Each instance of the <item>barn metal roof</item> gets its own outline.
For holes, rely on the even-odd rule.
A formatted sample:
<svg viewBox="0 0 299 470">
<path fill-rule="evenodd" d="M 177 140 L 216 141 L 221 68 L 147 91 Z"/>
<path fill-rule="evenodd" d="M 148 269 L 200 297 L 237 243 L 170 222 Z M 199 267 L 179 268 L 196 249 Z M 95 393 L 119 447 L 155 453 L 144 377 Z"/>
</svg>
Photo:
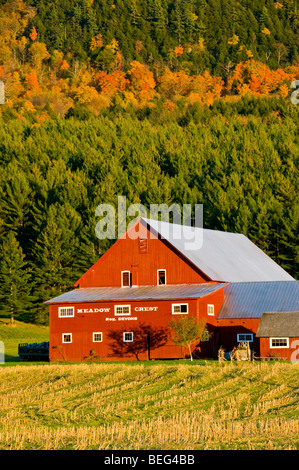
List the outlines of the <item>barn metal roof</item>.
<svg viewBox="0 0 299 470">
<path fill-rule="evenodd" d="M 259 337 L 299 337 L 299 311 L 295 312 L 289 312 L 263 313 L 259 325 L 256 336 Z"/>
<path fill-rule="evenodd" d="M 216 291 L 224 287 L 227 284 L 215 284 L 206 283 L 202 284 L 182 285 L 147 286 L 126 288 L 101 287 L 89 288 L 79 288 L 63 294 L 45 302 L 47 304 L 59 303 L 103 301 L 123 301 L 146 300 L 156 300 L 200 298 Z"/>
<path fill-rule="evenodd" d="M 159 235 L 167 241 L 213 281 L 228 282 L 282 281 L 286 281 L 295 280 L 289 274 L 244 235 L 195 227 L 173 224 L 161 221 L 145 218 L 141 218 L 141 222 L 149 228 L 153 234 Z"/>
<path fill-rule="evenodd" d="M 240 318 L 260 318 L 264 312 L 290 312 L 299 311 L 299 281 L 281 281 L 279 282 L 265 282 L 243 283 L 233 283 L 225 287 L 224 293 L 225 298 L 217 318 L 219 319 Z"/>
</svg>

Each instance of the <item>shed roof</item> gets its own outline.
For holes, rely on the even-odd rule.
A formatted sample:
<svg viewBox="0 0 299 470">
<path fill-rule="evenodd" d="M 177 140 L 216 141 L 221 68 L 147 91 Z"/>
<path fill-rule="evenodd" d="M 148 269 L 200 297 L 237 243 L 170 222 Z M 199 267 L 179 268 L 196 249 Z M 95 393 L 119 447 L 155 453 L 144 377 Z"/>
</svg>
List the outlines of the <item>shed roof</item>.
<svg viewBox="0 0 299 470">
<path fill-rule="evenodd" d="M 263 313 L 259 325 L 256 335 L 258 337 L 299 337 L 299 311 L 294 312 L 287 312 Z"/>
<path fill-rule="evenodd" d="M 84 302 L 105 301 L 123 301 L 146 300 L 190 299 L 203 297 L 224 287 L 226 284 L 205 283 L 203 284 L 179 285 L 147 286 L 126 288 L 122 287 L 115 288 L 113 287 L 105 287 L 83 288 L 75 289 L 45 302 L 46 304 Z"/>
<path fill-rule="evenodd" d="M 208 276 L 210 280 L 224 282 L 244 282 L 267 281 L 289 281 L 295 279 L 253 243 L 244 234 L 239 234 L 169 223 L 151 219 L 141 218 L 141 223 L 148 227 L 150 231 L 166 240 L 176 249 L 198 268 Z"/>
<path fill-rule="evenodd" d="M 224 292 L 225 298 L 217 318 L 219 319 L 240 318 L 261 318 L 263 312 L 290 312 L 299 311 L 299 281 L 280 281 L 278 282 L 265 282 L 243 283 L 233 283 L 226 286 Z"/>
</svg>

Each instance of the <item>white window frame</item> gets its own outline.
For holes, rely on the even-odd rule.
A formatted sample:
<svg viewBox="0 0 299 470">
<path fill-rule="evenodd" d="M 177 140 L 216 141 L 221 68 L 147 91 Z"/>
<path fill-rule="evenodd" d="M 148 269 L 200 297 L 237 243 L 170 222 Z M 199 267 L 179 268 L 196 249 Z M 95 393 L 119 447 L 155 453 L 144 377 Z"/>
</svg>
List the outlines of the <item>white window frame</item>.
<svg viewBox="0 0 299 470">
<path fill-rule="evenodd" d="M 172 304 L 172 314 L 175 315 L 184 315 L 188 314 L 189 310 L 189 307 L 188 303 L 175 303 L 177 304 Z M 181 305 L 186 305 L 187 307 L 187 311 L 185 312 L 175 312 L 175 307 L 179 306 L 183 306 Z"/>
<path fill-rule="evenodd" d="M 157 269 L 157 285 L 160 286 L 167 285 L 166 269 L 162 268 L 161 269 Z M 164 271 L 165 275 L 165 284 L 159 284 L 159 273 L 160 271 Z"/>
<path fill-rule="evenodd" d="M 101 332 L 93 332 L 93 342 L 103 342 L 103 333 Z M 100 339 L 99 340 L 95 339 L 95 335 L 100 335 Z"/>
<path fill-rule="evenodd" d="M 214 304 L 207 304 L 207 315 L 212 316 L 214 316 Z M 213 313 L 209 313 L 209 309 L 210 311 Z"/>
<path fill-rule="evenodd" d="M 123 332 L 123 342 L 133 342 L 133 332 Z M 129 339 L 125 339 L 125 335 L 127 334 L 130 334 L 131 335 L 131 339 L 127 340 Z"/>
<path fill-rule="evenodd" d="M 131 314 L 131 305 L 127 304 L 128 305 L 114 305 L 114 315 L 117 316 L 130 316 Z M 124 307 L 129 307 L 129 313 L 117 313 L 117 308 L 122 308 Z"/>
<path fill-rule="evenodd" d="M 289 348 L 289 338 L 287 337 L 270 337 L 270 348 L 273 349 L 283 349 Z M 286 345 L 277 346 L 273 346 L 273 340 L 286 340 Z"/>
<path fill-rule="evenodd" d="M 73 306 L 65 306 L 63 307 L 58 307 L 58 317 L 61 318 L 65 318 L 74 317 L 75 315 L 75 307 Z M 72 309 L 72 314 L 68 314 L 64 315 L 60 312 L 65 309 Z"/>
<path fill-rule="evenodd" d="M 237 334 L 237 342 L 253 342 L 253 334 L 251 333 L 239 333 L 241 334 Z M 241 336 L 250 336 L 251 339 L 240 339 Z"/>
<path fill-rule="evenodd" d="M 72 342 L 72 333 L 62 333 L 62 343 L 65 344 L 71 344 Z M 71 336 L 70 337 L 70 341 L 65 341 L 65 338 L 63 338 L 67 335 Z"/>
<path fill-rule="evenodd" d="M 125 288 L 131 287 L 131 272 L 128 270 L 123 270 L 125 271 L 121 271 L 121 285 L 124 289 Z M 124 286 L 123 283 L 123 274 L 125 273 L 129 273 L 129 284 L 128 286 Z"/>
</svg>

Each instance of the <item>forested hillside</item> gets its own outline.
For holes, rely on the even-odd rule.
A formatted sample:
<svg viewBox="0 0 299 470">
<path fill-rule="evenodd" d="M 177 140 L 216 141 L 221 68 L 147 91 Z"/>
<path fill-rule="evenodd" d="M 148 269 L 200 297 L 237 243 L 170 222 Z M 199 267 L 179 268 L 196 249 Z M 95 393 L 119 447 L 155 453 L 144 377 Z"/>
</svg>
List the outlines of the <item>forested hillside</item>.
<svg viewBox="0 0 299 470">
<path fill-rule="evenodd" d="M 0 0 L 0 78 L 5 84 L 6 107 L 20 119 L 25 113 L 36 113 L 36 120 L 45 120 L 51 111 L 61 118 L 85 109 L 96 115 L 107 108 L 116 107 L 151 108 L 162 102 L 170 110 L 179 105 L 199 104 L 212 106 L 215 101 L 222 100 L 231 101 L 247 95 L 254 96 L 267 96 L 275 94 L 288 98 L 290 93 L 290 85 L 299 75 L 298 55 L 299 41 L 299 13 L 296 0 L 282 0 L 282 4 L 271 0 L 258 1 L 212 0 L 114 0 L 79 0 L 75 2 L 67 0 L 57 0 L 53 2 L 13 0 L 7 2 Z"/>
<path fill-rule="evenodd" d="M 291 63 L 298 58 L 298 44 L 299 10 L 297 0 L 218 0 L 76 0 L 56 0 L 49 2 L 42 0 L 28 0 L 27 4 L 35 8 L 37 13 L 31 24 L 35 26 L 38 33 L 38 39 L 46 44 L 50 52 L 57 49 L 79 60 L 89 60 L 96 65 L 109 70 L 114 61 L 112 44 L 116 41 L 120 52 L 126 61 L 136 60 L 170 66 L 179 65 L 194 75 L 206 70 L 221 75 L 224 69 L 228 70 L 233 64 L 245 59 L 250 55 L 255 59 L 268 63 L 272 68 Z M 178 60 L 175 51 L 180 45 L 183 49 Z M 107 50 L 104 45 L 112 45 Z M 93 39 L 100 37 L 100 42 Z"/>
<path fill-rule="evenodd" d="M 126 195 L 128 204 L 139 202 L 148 207 L 152 203 L 204 204 L 204 227 L 243 233 L 298 279 L 298 202 L 299 106 L 290 102 L 291 82 L 299 78 L 298 45 L 298 6 L 295 0 L 270 1 L 198 0 L 106 0 L 6 1 L 0 0 L 0 78 L 5 84 L 5 104 L 0 105 L 0 225 L 1 243 L 0 278 L 0 315 L 9 315 L 36 322 L 47 323 L 47 311 L 42 302 L 69 288 L 109 246 L 112 241 L 98 241 L 94 232 L 97 221 L 95 210 L 99 203 L 117 204 L 117 196 Z"/>
</svg>

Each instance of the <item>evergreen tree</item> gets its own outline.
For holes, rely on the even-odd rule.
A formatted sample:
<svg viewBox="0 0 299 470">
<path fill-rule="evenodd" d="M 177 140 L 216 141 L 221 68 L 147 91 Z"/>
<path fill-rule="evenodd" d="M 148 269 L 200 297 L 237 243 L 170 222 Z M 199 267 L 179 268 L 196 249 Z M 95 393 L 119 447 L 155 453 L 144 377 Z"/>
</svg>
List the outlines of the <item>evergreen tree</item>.
<svg viewBox="0 0 299 470">
<path fill-rule="evenodd" d="M 31 203 L 32 189 L 29 182 L 28 177 L 25 172 L 20 169 L 15 159 L 12 162 L 8 164 L 5 173 L 5 180 L 2 187 L 2 194 L 0 194 L 0 205 L 1 203 L 0 211 L 1 217 L 7 230 L 12 231 L 18 235 L 20 241 L 26 243 L 28 234 L 26 228 L 30 213 Z"/>
<path fill-rule="evenodd" d="M 4 239 L 1 248 L 0 275 L 0 314 L 3 316 L 8 316 L 23 320 L 33 320 L 32 315 L 29 315 L 33 299 L 31 292 L 31 273 L 19 243 L 13 233 L 9 232 Z"/>
</svg>

